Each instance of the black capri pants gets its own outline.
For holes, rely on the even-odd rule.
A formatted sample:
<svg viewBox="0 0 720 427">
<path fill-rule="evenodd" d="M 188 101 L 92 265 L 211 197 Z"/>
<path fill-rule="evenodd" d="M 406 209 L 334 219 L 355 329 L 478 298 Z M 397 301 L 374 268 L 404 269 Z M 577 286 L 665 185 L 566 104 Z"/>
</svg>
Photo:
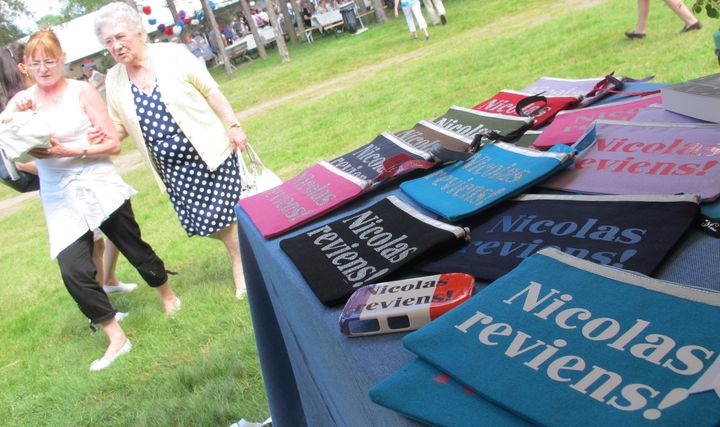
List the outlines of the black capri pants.
<svg viewBox="0 0 720 427">
<path fill-rule="evenodd" d="M 97 324 L 105 322 L 114 318 L 116 311 L 110 303 L 109 299 L 96 279 L 97 269 L 92 259 L 93 241 L 93 231 L 88 231 L 76 241 L 60 252 L 57 258 L 61 273 L 62 279 L 68 291 L 78 305 L 81 312 L 93 322 Z M 101 224 L 99 228 L 135 268 L 150 287 L 159 287 L 167 282 L 168 276 L 163 262 L 156 254 L 150 245 L 143 240 L 130 203 L 129 198 Z"/>
</svg>

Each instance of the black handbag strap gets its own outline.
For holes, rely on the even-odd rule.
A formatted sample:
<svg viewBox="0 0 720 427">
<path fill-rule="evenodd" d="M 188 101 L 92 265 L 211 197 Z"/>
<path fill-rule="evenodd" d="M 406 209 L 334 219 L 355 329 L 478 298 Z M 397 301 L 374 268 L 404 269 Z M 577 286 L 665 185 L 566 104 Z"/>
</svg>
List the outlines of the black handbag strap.
<svg viewBox="0 0 720 427">
<path fill-rule="evenodd" d="M 467 150 L 461 152 L 449 149 L 438 143 L 433 144 L 430 151 L 433 156 L 441 162 L 458 161 L 466 160 L 489 143 L 500 142 L 512 143 L 516 141 L 534 126 L 534 120 L 530 120 L 522 126 L 515 130 L 504 135 L 496 131 L 488 129 L 482 131 L 475 135 Z M 522 106 L 518 103 L 517 109 L 523 108 L 530 104 L 525 104 Z"/>
</svg>

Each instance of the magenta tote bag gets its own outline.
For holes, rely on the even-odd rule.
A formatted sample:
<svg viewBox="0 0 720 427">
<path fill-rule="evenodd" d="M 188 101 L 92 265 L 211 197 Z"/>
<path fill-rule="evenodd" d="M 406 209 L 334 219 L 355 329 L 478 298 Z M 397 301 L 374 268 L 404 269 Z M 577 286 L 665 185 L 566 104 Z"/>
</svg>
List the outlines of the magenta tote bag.
<svg viewBox="0 0 720 427">
<path fill-rule="evenodd" d="M 611 120 L 630 121 L 640 112 L 641 108 L 660 102 L 660 95 L 654 95 L 628 101 L 579 109 L 564 111 L 557 114 L 554 121 L 543 130 L 543 132 L 533 144 L 535 148 L 545 150 L 554 145 L 561 144 L 574 144 L 596 120 L 606 119 Z"/>
<path fill-rule="evenodd" d="M 293 178 L 274 188 L 240 200 L 238 204 L 244 210 L 261 233 L 266 238 L 274 237 L 297 227 L 329 211 L 358 196 L 370 187 L 370 181 L 360 179 L 338 169 L 327 162 L 321 161 Z"/>
<path fill-rule="evenodd" d="M 572 166 L 543 182 L 540 186 L 571 192 L 609 194 L 663 194 L 668 195 L 684 193 L 698 194 L 703 202 L 717 199 L 720 193 L 720 125 L 661 123 L 637 123 L 614 121 L 599 121 L 573 146 L 579 153 Z"/>
</svg>

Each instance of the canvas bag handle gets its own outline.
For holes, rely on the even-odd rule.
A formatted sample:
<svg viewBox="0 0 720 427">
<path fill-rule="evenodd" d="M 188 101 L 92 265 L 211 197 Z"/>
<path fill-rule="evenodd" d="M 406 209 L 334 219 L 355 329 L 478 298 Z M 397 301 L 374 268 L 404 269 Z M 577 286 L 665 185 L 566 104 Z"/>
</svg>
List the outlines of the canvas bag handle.
<svg viewBox="0 0 720 427">
<path fill-rule="evenodd" d="M 257 180 L 261 170 L 264 166 L 249 142 L 246 145 L 244 151 L 237 147 L 236 151 L 238 159 L 238 167 L 241 180 L 241 197 L 252 194 L 254 193 L 253 189 L 257 187 Z"/>
<path fill-rule="evenodd" d="M 535 123 L 535 120 L 529 120 L 526 124 L 515 130 L 504 135 L 492 130 L 486 130 L 475 135 L 471 143 L 466 151 L 462 152 L 451 150 L 437 143 L 432 146 L 430 153 L 442 162 L 466 160 L 486 145 L 488 140 L 494 143 L 498 141 L 512 143 L 524 135 L 526 131 L 531 130 Z M 515 110 L 516 114 L 521 117 L 533 117 L 527 113 L 523 110 L 530 105 L 539 102 L 543 102 L 547 103 L 547 98 L 540 94 L 527 96 L 517 103 Z"/>
</svg>

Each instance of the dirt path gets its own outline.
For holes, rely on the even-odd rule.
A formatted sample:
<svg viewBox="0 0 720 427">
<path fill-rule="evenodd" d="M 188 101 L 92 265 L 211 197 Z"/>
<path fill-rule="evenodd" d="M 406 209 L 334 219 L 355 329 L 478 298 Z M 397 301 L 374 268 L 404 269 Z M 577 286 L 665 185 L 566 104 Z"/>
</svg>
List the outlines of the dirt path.
<svg viewBox="0 0 720 427">
<path fill-rule="evenodd" d="M 237 118 L 242 121 L 259 113 L 291 103 L 298 105 L 316 101 L 372 78 L 381 71 L 391 67 L 431 55 L 440 55 L 446 47 L 446 43 L 432 44 L 421 50 L 417 50 L 348 72 L 335 78 L 303 88 L 299 90 L 261 103 L 236 113 Z M 594 0 L 579 2 L 575 0 L 561 0 L 548 7 L 543 15 L 535 15 L 527 13 L 505 17 L 498 20 L 489 25 L 452 37 L 454 43 L 463 43 L 472 42 L 479 38 L 491 35 L 499 35 L 528 27 L 540 25 L 552 19 L 563 12 L 581 10 L 599 6 L 607 0 Z M 38 197 L 38 192 L 33 192 L 19 195 L 0 201 L 0 220 L 16 212 L 24 207 L 27 202 Z M 116 157 L 113 161 L 122 175 L 143 165 L 138 152 L 133 151 L 127 154 Z"/>
</svg>

